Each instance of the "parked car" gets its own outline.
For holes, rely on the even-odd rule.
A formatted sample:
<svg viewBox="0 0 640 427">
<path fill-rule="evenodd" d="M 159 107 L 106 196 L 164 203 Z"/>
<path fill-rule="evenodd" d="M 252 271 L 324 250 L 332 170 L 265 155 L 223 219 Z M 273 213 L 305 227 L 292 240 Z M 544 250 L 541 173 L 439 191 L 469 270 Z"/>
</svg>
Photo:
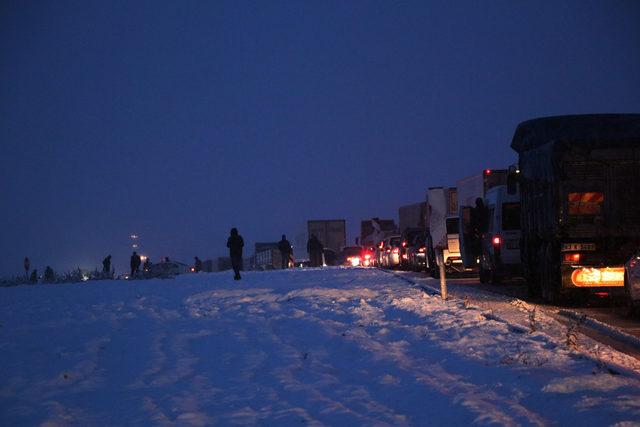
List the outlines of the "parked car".
<svg viewBox="0 0 640 427">
<path fill-rule="evenodd" d="M 360 266 L 363 258 L 362 254 L 363 250 L 360 246 L 352 246 L 350 247 L 344 247 L 341 251 L 339 258 L 339 264 L 345 266 Z"/>
<path fill-rule="evenodd" d="M 416 271 L 425 271 L 428 265 L 427 258 L 427 247 L 429 246 L 428 237 L 428 231 L 424 231 L 414 236 L 413 241 L 407 246 L 406 251 L 409 269 Z"/>
<path fill-rule="evenodd" d="M 192 268 L 188 265 L 177 261 L 166 261 L 157 263 L 151 265 L 148 271 L 144 271 L 145 277 L 153 278 L 158 277 L 169 277 L 190 272 Z"/>
<path fill-rule="evenodd" d="M 401 235 L 394 235 L 386 238 L 382 241 L 380 251 L 380 266 L 384 268 L 398 268 L 401 264 L 401 252 L 403 239 Z"/>
</svg>

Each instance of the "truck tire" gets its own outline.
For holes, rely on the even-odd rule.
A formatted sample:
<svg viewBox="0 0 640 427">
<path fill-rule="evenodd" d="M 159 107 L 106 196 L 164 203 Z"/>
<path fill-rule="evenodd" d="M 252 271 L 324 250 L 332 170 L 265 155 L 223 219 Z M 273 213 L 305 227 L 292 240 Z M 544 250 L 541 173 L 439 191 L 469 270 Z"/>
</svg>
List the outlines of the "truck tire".
<svg viewBox="0 0 640 427">
<path fill-rule="evenodd" d="M 489 282 L 490 276 L 490 272 L 485 269 L 481 262 L 479 270 L 479 279 L 480 283 L 485 284 Z"/>
<path fill-rule="evenodd" d="M 502 274 L 498 266 L 494 265 L 492 270 L 490 272 L 490 279 L 492 284 L 497 285 L 501 284 L 502 278 Z"/>
<path fill-rule="evenodd" d="M 540 258 L 540 283 L 543 299 L 551 304 L 558 305 L 564 304 L 566 300 L 561 293 L 560 284 L 561 277 L 559 268 L 556 264 L 557 257 L 551 244 L 546 244 L 541 252 L 542 256 Z"/>
</svg>

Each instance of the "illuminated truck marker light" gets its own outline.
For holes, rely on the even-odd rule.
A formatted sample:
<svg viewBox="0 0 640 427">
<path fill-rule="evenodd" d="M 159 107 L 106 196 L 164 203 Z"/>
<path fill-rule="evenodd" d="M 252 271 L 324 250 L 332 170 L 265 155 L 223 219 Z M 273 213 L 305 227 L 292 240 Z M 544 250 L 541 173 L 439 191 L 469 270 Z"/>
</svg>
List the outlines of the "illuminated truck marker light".
<svg viewBox="0 0 640 427">
<path fill-rule="evenodd" d="M 608 268 L 577 268 L 572 272 L 571 281 L 575 286 L 582 287 L 612 286 L 624 286 L 624 267 Z"/>
</svg>

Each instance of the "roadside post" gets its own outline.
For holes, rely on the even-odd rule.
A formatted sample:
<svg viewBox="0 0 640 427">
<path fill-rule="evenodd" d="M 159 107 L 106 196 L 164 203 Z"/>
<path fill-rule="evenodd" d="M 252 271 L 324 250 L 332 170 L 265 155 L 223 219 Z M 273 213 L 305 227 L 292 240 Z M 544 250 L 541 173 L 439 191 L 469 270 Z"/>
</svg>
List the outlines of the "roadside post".
<svg viewBox="0 0 640 427">
<path fill-rule="evenodd" d="M 446 283 L 445 270 L 443 250 L 441 247 L 437 247 L 436 251 L 436 255 L 438 259 L 437 263 L 439 268 L 440 284 L 442 301 L 447 299 L 447 288 Z"/>
</svg>

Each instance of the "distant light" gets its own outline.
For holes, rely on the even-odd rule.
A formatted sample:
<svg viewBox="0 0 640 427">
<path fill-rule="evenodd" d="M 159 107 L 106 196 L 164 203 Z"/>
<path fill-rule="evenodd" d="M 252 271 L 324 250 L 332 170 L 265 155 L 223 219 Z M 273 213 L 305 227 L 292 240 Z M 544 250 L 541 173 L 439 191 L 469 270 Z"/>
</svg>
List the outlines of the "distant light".
<svg viewBox="0 0 640 427">
<path fill-rule="evenodd" d="M 85 274 L 83 274 L 82 277 L 82 281 L 88 281 L 90 279 L 89 275 Z"/>
<path fill-rule="evenodd" d="M 496 236 L 492 239 L 493 245 L 498 246 L 501 244 L 501 240 L 500 236 Z"/>
<path fill-rule="evenodd" d="M 484 171 L 485 175 L 490 175 L 492 173 L 491 169 L 487 169 Z"/>
</svg>

